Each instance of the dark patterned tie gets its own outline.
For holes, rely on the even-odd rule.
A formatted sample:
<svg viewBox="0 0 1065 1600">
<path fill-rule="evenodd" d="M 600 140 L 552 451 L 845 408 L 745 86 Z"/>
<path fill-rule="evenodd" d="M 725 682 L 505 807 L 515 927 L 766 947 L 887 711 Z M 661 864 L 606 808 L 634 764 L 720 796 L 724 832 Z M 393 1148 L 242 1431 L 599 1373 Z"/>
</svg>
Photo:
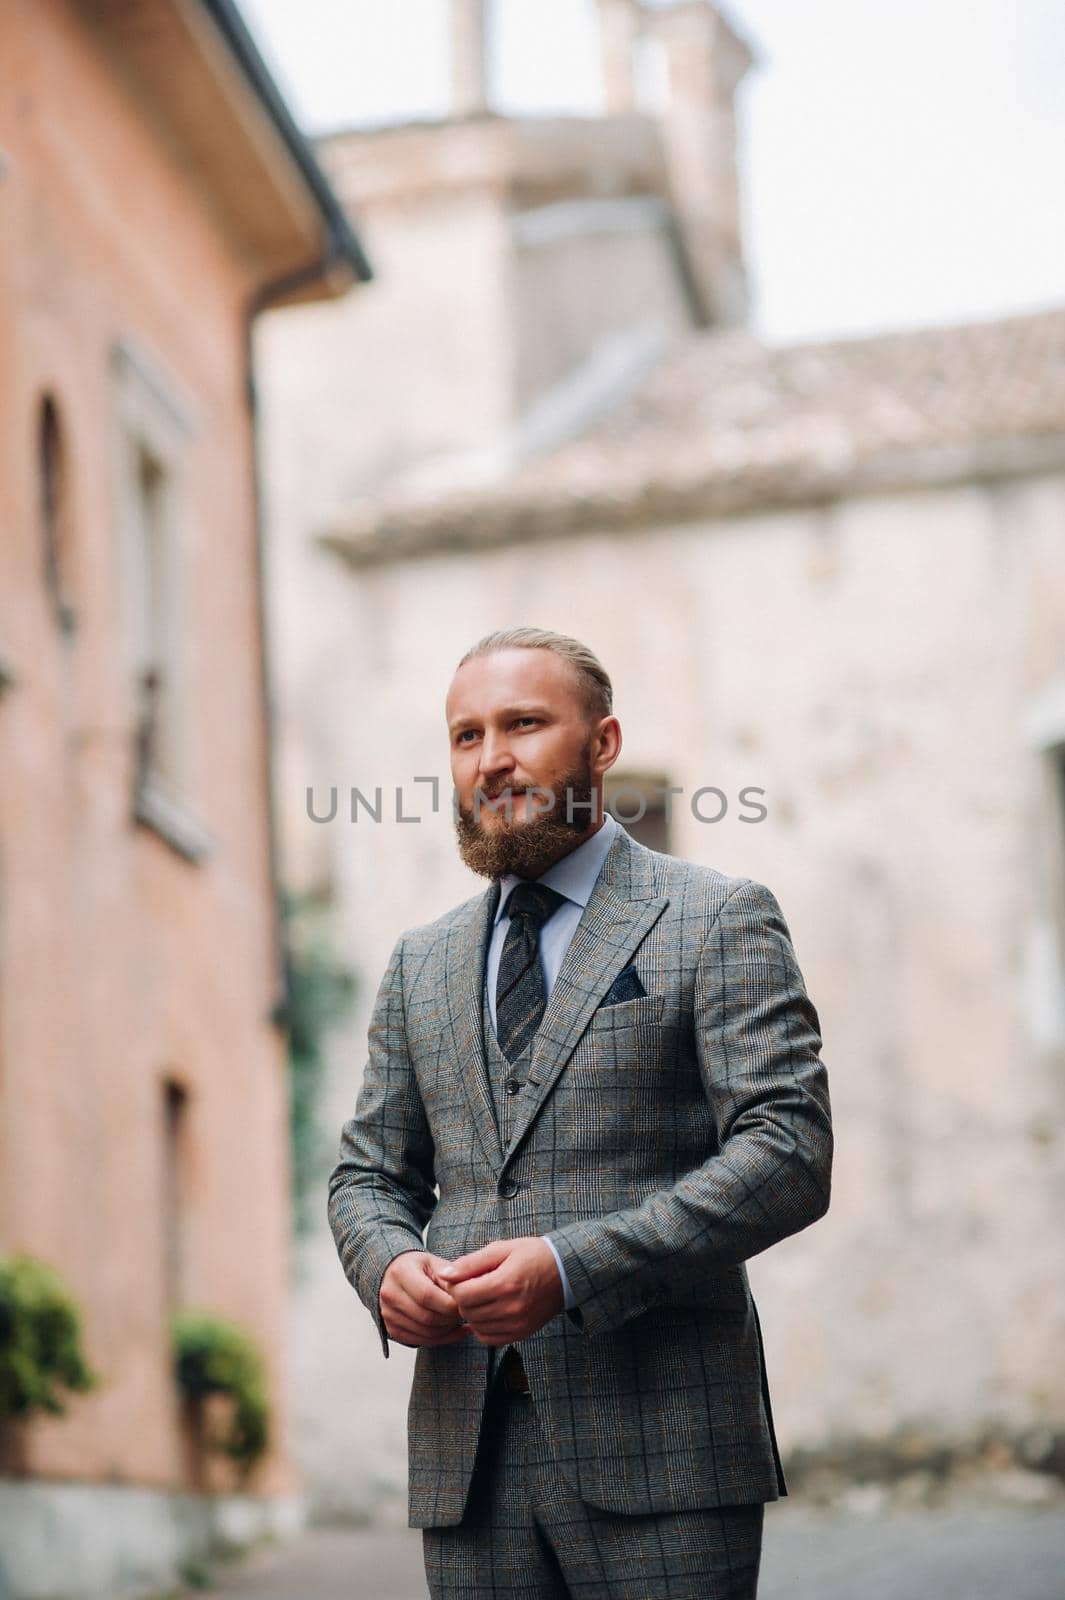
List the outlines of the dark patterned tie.
<svg viewBox="0 0 1065 1600">
<path fill-rule="evenodd" d="M 539 935 L 543 926 L 566 900 L 565 896 L 544 884 L 533 882 L 518 884 L 509 895 L 506 907 L 510 920 L 499 964 L 496 991 L 496 1033 L 499 1047 L 509 1061 L 515 1061 L 528 1045 L 540 1024 L 546 1004 L 546 986 L 539 950 Z"/>
</svg>

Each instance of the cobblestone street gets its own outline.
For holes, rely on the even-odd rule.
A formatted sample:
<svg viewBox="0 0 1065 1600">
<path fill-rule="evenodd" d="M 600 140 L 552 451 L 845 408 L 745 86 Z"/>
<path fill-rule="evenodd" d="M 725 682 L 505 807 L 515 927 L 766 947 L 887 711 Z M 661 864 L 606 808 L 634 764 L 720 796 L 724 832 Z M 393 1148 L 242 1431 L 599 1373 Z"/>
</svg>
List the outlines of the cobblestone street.
<svg viewBox="0 0 1065 1600">
<path fill-rule="evenodd" d="M 767 1517 L 759 1600 L 1065 1600 L 1065 1518 L 1060 1505 L 1028 1508 L 1005 1506 L 881 1512 L 825 1511 L 791 1505 L 771 1507 Z M 229 1571 L 207 1594 L 262 1600 L 425 1600 L 420 1535 L 414 1530 L 314 1532 L 283 1552 L 262 1552 Z"/>
</svg>

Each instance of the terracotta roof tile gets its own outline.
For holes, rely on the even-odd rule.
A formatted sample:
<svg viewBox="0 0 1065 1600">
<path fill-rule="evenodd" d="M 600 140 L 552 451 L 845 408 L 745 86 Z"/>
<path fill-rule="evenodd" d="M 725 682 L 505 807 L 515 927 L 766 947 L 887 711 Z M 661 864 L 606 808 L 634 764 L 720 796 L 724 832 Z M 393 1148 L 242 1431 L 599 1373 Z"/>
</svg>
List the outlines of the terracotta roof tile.
<svg viewBox="0 0 1065 1600">
<path fill-rule="evenodd" d="M 358 565 L 448 548 L 478 548 L 592 528 L 607 529 L 765 509 L 899 486 L 971 479 L 1065 465 L 1065 309 L 984 323 L 780 348 L 766 347 L 745 332 L 688 336 L 613 416 L 583 437 L 487 486 L 422 499 L 411 496 L 364 503 L 323 537 Z"/>
</svg>

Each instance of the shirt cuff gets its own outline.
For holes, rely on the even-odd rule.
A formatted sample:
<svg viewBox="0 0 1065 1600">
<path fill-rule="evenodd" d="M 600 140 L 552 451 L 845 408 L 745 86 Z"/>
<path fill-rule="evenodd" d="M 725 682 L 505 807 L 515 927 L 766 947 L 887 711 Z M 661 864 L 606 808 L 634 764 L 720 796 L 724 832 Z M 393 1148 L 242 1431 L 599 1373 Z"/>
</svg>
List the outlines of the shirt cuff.
<svg viewBox="0 0 1065 1600">
<path fill-rule="evenodd" d="M 571 1289 L 567 1275 L 558 1252 L 548 1235 L 542 1237 L 551 1250 L 557 1265 L 564 1293 L 564 1308 L 568 1310 L 576 1306 L 576 1298 Z"/>
</svg>

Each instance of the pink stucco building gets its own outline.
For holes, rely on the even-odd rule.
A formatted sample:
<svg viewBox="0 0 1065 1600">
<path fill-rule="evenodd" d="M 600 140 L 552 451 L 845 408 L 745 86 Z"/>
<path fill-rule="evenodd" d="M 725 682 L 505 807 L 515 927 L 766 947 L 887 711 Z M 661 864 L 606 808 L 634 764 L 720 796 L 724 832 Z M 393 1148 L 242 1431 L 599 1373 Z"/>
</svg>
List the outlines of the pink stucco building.
<svg viewBox="0 0 1065 1600">
<path fill-rule="evenodd" d="M 0 11 L 0 1255 L 25 1250 L 59 1269 L 82 1308 L 87 1357 L 104 1382 L 61 1417 L 34 1423 L 19 1443 L 19 1474 L 0 1479 L 0 1529 L 10 1593 L 35 1593 L 55 1566 L 53 1593 L 110 1593 L 114 1563 L 153 1579 L 182 1558 L 206 1524 L 175 1519 L 178 1500 L 190 1487 L 167 1332 L 174 1309 L 199 1308 L 242 1324 L 268 1360 L 274 1441 L 245 1498 L 265 1518 L 298 1504 L 286 1398 L 285 1310 L 289 1271 L 288 1090 L 274 865 L 249 330 L 264 306 L 342 293 L 370 273 L 357 241 L 229 1 L 10 0 Z"/>
</svg>

